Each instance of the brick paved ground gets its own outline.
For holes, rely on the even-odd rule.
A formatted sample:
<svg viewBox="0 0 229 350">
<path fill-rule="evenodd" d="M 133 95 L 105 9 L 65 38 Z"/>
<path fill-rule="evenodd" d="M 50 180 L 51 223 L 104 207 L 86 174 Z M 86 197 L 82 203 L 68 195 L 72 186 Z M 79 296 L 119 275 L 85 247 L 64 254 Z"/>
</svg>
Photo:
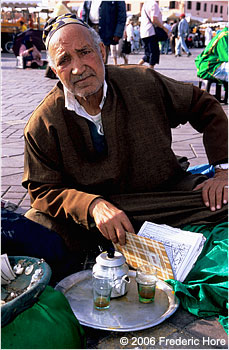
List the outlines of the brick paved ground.
<svg viewBox="0 0 229 350">
<path fill-rule="evenodd" d="M 26 70 L 16 69 L 16 60 L 14 56 L 9 54 L 2 54 L 1 60 L 2 64 L 2 128 L 1 133 L 2 139 L 1 170 L 1 188 L 2 198 L 17 204 L 25 210 L 29 208 L 30 204 L 26 190 L 22 188 L 21 183 L 23 171 L 23 129 L 32 112 L 46 94 L 54 86 L 56 80 L 45 79 L 43 70 Z M 156 341 L 156 346 L 137 346 L 137 348 L 165 348 L 205 349 L 228 348 L 227 336 L 216 318 L 200 319 L 185 311 L 180 307 L 175 314 L 162 324 L 143 331 L 124 333 L 94 330 L 85 327 L 88 338 L 88 348 L 105 348 L 109 349 L 124 348 L 136 348 L 132 343 L 132 337 L 154 337 Z M 173 148 L 177 154 L 187 156 L 191 166 L 206 163 L 207 159 L 202 144 L 202 136 L 188 125 L 173 129 Z M 191 82 L 195 85 L 199 85 L 194 62 L 196 56 L 200 53 L 200 49 L 195 49 L 192 56 L 188 58 L 184 56 L 178 59 L 171 55 L 162 55 L 160 65 L 155 69 L 165 75 L 181 81 Z M 176 339 L 183 339 L 189 341 L 190 345 L 184 346 L 172 345 Z M 129 63 L 137 63 L 142 55 L 132 54 L 129 58 Z M 129 339 L 129 346 L 120 346 L 120 339 L 123 335 Z M 163 337 L 169 341 L 168 345 L 158 343 Z M 222 105 L 226 112 L 228 106 Z M 214 343 L 218 338 L 219 344 Z M 111 57 L 108 63 L 112 63 Z M 196 345 L 191 344 L 194 340 Z"/>
</svg>

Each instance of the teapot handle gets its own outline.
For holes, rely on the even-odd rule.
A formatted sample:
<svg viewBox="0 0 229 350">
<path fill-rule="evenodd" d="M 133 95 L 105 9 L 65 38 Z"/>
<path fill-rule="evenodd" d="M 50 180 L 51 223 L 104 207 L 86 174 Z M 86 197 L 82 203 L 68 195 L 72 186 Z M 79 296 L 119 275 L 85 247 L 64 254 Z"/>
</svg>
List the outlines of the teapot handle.
<svg viewBox="0 0 229 350">
<path fill-rule="evenodd" d="M 126 283 L 130 283 L 130 279 L 128 275 L 124 275 L 124 277 L 123 275 L 121 280 L 123 281 L 123 279 Z"/>
</svg>

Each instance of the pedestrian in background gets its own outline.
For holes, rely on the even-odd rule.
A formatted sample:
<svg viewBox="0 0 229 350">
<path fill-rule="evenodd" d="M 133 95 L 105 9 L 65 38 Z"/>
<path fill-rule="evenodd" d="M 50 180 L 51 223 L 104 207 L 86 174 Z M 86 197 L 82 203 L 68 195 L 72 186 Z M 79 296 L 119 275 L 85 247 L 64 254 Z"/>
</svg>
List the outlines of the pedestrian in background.
<svg viewBox="0 0 229 350">
<path fill-rule="evenodd" d="M 29 16 L 28 25 L 30 29 L 36 29 L 34 27 L 34 23 L 31 13 Z"/>
<path fill-rule="evenodd" d="M 168 34 L 168 29 L 163 26 L 162 14 L 156 1 L 145 1 L 142 7 L 141 13 L 141 17 L 140 34 L 144 44 L 145 54 L 142 58 L 138 63 L 140 65 L 144 64 L 145 62 L 149 64 L 152 69 L 155 65 L 159 63 L 160 52 L 159 47 L 158 40 L 156 35 L 154 26 L 157 26 L 161 28 Z"/>
<path fill-rule="evenodd" d="M 170 47 L 170 41 L 169 36 L 165 41 L 161 41 L 161 52 L 159 53 L 164 54 L 168 54 Z M 164 27 L 167 28 L 169 33 L 171 33 L 171 29 L 172 29 L 171 25 L 169 24 L 167 20 L 164 23 Z"/>
<path fill-rule="evenodd" d="M 178 28 L 179 22 L 175 19 L 171 29 L 170 45 L 172 53 L 173 54 L 175 54 L 175 50 L 176 44 L 178 33 Z"/>
<path fill-rule="evenodd" d="M 213 33 L 211 28 L 210 26 L 206 28 L 205 31 L 205 46 L 207 46 L 209 44 L 213 37 Z"/>
<path fill-rule="evenodd" d="M 134 28 L 134 52 L 137 52 L 137 54 L 140 50 L 140 29 L 139 25 L 135 25 Z"/>
<path fill-rule="evenodd" d="M 124 62 L 124 64 L 128 64 L 128 56 L 131 52 L 131 44 L 129 48 L 126 47 L 127 38 L 126 29 L 124 29 L 124 31 L 123 38 L 120 39 L 118 44 L 116 45 L 110 45 L 111 57 L 114 61 L 114 65 L 117 65 L 118 63 L 118 58 L 123 58 Z"/>
<path fill-rule="evenodd" d="M 24 18 L 20 18 L 19 20 L 20 28 L 20 32 L 23 32 L 27 30 L 27 26 L 26 26 Z"/>
<path fill-rule="evenodd" d="M 119 41 L 123 36 L 123 34 L 126 22 L 126 6 L 125 1 L 105 1 L 96 0 L 92 1 L 85 1 L 83 6 L 82 19 L 98 32 L 106 48 L 106 58 L 105 63 L 107 63 L 110 49 L 110 45 L 118 45 Z"/>
<path fill-rule="evenodd" d="M 131 52 L 135 51 L 134 50 L 134 29 L 132 20 L 129 18 L 128 20 L 127 18 L 126 31 L 126 39 L 129 44 L 130 42 L 131 48 Z"/>
<path fill-rule="evenodd" d="M 189 26 L 187 20 L 185 19 L 185 15 L 184 13 L 180 15 L 180 21 L 178 27 L 178 39 L 176 48 L 176 52 L 175 57 L 180 56 L 181 56 L 181 48 L 187 53 L 187 57 L 189 57 L 191 54 L 185 42 L 185 39 L 188 37 L 189 33 Z"/>
</svg>

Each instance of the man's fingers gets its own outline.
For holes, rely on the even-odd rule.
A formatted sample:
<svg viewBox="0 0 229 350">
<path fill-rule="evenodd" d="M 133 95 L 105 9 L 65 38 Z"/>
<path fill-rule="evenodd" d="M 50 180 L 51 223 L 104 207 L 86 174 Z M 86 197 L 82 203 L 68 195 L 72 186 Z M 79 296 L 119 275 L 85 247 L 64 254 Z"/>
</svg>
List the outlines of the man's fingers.
<svg viewBox="0 0 229 350">
<path fill-rule="evenodd" d="M 223 201 L 223 198 L 224 186 L 220 185 L 222 186 L 218 186 L 216 192 L 216 209 L 221 209 Z"/>
<path fill-rule="evenodd" d="M 227 204 L 228 202 L 228 186 L 224 186 L 223 191 L 223 204 Z"/>
<path fill-rule="evenodd" d="M 204 204 L 208 207 L 210 207 L 210 210 L 213 211 L 218 210 L 222 208 L 222 204 L 227 204 L 228 198 L 228 188 L 224 186 L 221 184 L 215 184 L 215 186 L 212 182 L 210 187 L 209 185 L 210 183 L 204 186 L 202 190 L 202 196 Z"/>
<path fill-rule="evenodd" d="M 210 206 L 209 199 L 209 186 L 205 185 L 206 186 L 202 186 L 200 189 L 202 188 L 202 197 L 204 204 L 208 207 Z M 199 184 L 197 187 L 200 186 Z"/>
<path fill-rule="evenodd" d="M 94 200 L 91 204 L 89 208 L 89 213 L 94 219 L 96 225 L 99 230 L 103 235 L 105 237 L 110 240 L 114 243 L 119 243 L 124 246 L 125 242 L 126 231 L 134 233 L 134 229 L 129 219 L 125 213 L 121 210 L 117 208 L 110 203 L 103 199 L 99 198 Z"/>
<path fill-rule="evenodd" d="M 208 189 L 208 193 L 209 203 L 210 209 L 211 211 L 215 211 L 216 209 L 216 188 L 217 187 L 213 186 L 209 188 Z"/>
<path fill-rule="evenodd" d="M 126 232 L 123 227 L 118 228 L 116 230 L 116 234 L 118 239 L 118 243 L 121 245 L 125 245 L 126 241 Z M 114 243 L 116 243 L 115 241 Z"/>
<path fill-rule="evenodd" d="M 97 227 L 98 229 L 106 239 L 110 240 L 115 243 L 118 243 L 118 240 L 115 229 L 112 225 L 107 225 L 103 223 L 104 224 L 98 224 Z"/>
</svg>

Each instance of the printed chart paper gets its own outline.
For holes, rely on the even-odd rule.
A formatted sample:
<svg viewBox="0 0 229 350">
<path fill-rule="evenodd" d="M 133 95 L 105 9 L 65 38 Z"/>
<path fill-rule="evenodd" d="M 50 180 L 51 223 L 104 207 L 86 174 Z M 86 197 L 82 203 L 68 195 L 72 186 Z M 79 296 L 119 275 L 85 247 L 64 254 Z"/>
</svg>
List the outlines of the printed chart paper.
<svg viewBox="0 0 229 350">
<path fill-rule="evenodd" d="M 163 281 L 169 279 L 174 279 L 174 275 L 164 246 L 161 242 L 158 242 L 149 238 L 139 236 L 135 234 L 126 232 L 126 245 L 122 246 L 118 244 L 114 244 L 116 250 L 120 251 L 125 257 L 127 263 L 135 269 L 139 266 L 147 264 L 151 264 L 155 266 L 157 270 L 157 277 Z"/>
</svg>

